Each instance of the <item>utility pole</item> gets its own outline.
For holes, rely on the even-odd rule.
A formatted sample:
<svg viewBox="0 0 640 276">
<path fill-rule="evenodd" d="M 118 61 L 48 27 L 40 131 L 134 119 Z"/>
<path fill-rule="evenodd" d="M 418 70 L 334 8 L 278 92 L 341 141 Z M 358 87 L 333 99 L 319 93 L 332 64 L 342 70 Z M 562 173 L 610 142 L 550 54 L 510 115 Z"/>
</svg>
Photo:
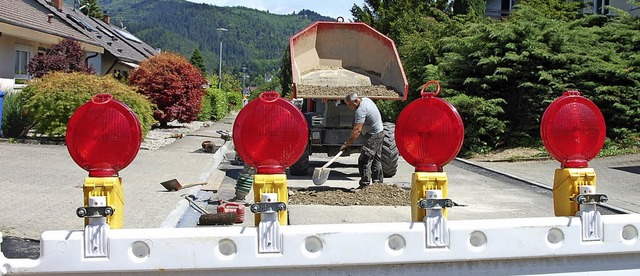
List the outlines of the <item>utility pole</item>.
<svg viewBox="0 0 640 276">
<path fill-rule="evenodd" d="M 218 31 L 220 37 L 219 38 L 220 42 L 219 51 L 219 79 L 218 88 L 221 89 L 222 77 L 222 72 L 221 74 L 222 68 L 222 34 L 227 31 L 228 31 L 228 29 L 222 28 L 217 28 L 216 31 Z"/>
<path fill-rule="evenodd" d="M 242 78 L 243 82 L 242 87 L 242 94 L 244 95 L 246 92 L 246 88 L 245 81 L 246 77 L 247 77 L 245 72 L 247 68 L 246 67 L 242 67 Z"/>
</svg>

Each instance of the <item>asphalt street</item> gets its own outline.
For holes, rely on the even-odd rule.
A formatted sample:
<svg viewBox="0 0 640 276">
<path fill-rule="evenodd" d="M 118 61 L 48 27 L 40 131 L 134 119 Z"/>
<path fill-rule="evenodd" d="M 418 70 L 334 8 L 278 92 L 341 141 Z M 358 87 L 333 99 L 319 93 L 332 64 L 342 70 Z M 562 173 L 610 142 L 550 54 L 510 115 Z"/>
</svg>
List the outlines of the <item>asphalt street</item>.
<svg viewBox="0 0 640 276">
<path fill-rule="evenodd" d="M 0 188 L 0 231 L 3 235 L 34 239 L 39 239 L 41 233 L 48 230 L 70 230 L 83 228 L 83 219 L 76 217 L 75 210 L 83 205 L 83 182 L 88 173 L 75 164 L 64 145 L 40 145 L 0 142 Z M 182 184 L 201 182 L 215 183 L 213 178 L 219 164 L 223 159 L 221 152 L 211 153 L 203 151 L 201 143 L 208 140 L 213 142 L 221 149 L 227 149 L 233 142 L 225 142 L 216 131 L 221 130 L 231 130 L 233 120 L 222 120 L 188 135 L 158 150 L 140 150 L 134 161 L 119 173 L 123 182 L 124 204 L 124 228 L 142 228 L 175 227 L 188 207 L 188 203 L 182 198 L 186 195 L 196 194 L 201 186 L 169 192 L 160 183 L 167 180 L 176 179 Z"/>
<path fill-rule="evenodd" d="M 596 182 L 597 192 L 606 194 L 610 200 L 605 204 L 617 207 L 629 212 L 640 213 L 640 154 L 632 154 L 630 155 L 625 155 L 606 157 L 599 157 L 589 162 L 589 167 L 593 168 L 596 174 Z M 516 177 L 532 181 L 547 187 L 553 187 L 553 183 L 554 171 L 560 168 L 560 163 L 555 160 L 545 160 L 543 161 L 503 162 L 473 162 L 476 164 Z"/>
</svg>

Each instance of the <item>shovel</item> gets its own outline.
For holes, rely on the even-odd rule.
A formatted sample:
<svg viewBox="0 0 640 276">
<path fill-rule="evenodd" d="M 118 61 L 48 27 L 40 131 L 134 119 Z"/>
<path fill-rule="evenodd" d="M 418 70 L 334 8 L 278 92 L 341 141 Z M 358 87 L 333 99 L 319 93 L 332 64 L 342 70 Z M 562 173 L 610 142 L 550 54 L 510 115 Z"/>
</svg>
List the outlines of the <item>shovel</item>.
<svg viewBox="0 0 640 276">
<path fill-rule="evenodd" d="M 177 179 L 173 179 L 166 181 L 160 183 L 169 191 L 177 191 L 181 189 L 195 186 L 199 185 L 203 185 L 207 184 L 207 182 L 193 183 L 194 184 L 181 185 Z"/>
<path fill-rule="evenodd" d="M 327 167 L 335 161 L 343 152 L 344 151 L 340 151 L 323 166 L 319 168 L 315 168 L 314 171 L 312 178 L 314 184 L 316 185 L 320 185 L 324 184 L 327 180 L 331 169 L 327 168 Z"/>
</svg>

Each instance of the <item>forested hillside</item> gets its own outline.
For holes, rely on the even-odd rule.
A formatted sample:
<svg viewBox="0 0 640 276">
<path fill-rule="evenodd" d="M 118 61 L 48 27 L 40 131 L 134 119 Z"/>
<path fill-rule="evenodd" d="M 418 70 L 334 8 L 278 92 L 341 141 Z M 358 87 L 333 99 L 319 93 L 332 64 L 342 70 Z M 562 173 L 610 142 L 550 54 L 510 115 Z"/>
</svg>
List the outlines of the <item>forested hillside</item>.
<svg viewBox="0 0 640 276">
<path fill-rule="evenodd" d="M 207 74 L 217 74 L 219 62 L 219 47 L 221 38 L 223 43 L 223 71 L 236 74 L 244 67 L 250 76 L 249 81 L 260 81 L 254 78 L 264 78 L 264 74 L 275 75 L 280 65 L 282 57 L 290 36 L 317 20 L 335 20 L 330 18 L 321 16 L 311 11 L 303 10 L 291 15 L 279 15 L 242 7 L 221 7 L 178 0 L 99 0 L 102 9 L 108 11 L 112 18 L 112 24 L 122 26 L 152 46 L 161 49 L 180 53 L 189 58 L 197 48 L 204 57 Z M 221 33 L 216 31 L 219 27 L 229 30 Z"/>
</svg>

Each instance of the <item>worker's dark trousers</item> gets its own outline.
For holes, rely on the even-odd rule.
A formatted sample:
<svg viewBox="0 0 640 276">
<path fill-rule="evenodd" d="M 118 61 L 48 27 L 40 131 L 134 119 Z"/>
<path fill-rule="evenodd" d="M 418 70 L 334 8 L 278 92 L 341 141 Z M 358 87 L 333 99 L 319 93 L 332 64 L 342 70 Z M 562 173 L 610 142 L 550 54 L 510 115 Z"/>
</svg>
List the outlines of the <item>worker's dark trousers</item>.
<svg viewBox="0 0 640 276">
<path fill-rule="evenodd" d="M 376 134 L 364 136 L 364 143 L 358 161 L 358 166 L 361 179 L 359 182 L 360 186 L 364 186 L 369 185 L 373 182 L 383 183 L 383 174 L 381 161 L 382 147 L 384 136 L 384 132 L 382 131 Z"/>
</svg>

